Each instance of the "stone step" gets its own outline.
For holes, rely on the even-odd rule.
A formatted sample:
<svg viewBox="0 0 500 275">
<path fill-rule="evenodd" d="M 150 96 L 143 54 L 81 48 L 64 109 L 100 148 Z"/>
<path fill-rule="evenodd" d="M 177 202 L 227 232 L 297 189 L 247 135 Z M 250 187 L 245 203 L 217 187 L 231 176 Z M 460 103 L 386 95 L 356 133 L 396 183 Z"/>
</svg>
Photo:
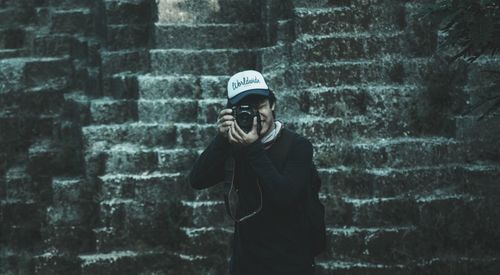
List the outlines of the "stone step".
<svg viewBox="0 0 500 275">
<path fill-rule="evenodd" d="M 90 105 L 91 123 L 98 125 L 103 124 L 129 123 L 137 121 L 145 123 L 192 123 L 196 122 L 201 123 L 212 123 L 216 122 L 219 111 L 223 109 L 226 104 L 226 99 L 204 99 L 198 100 L 178 98 L 168 99 L 144 100 L 116 100 L 104 98 L 102 99 L 92 100 Z"/>
<path fill-rule="evenodd" d="M 197 152 L 191 149 L 173 149 L 158 147 L 148 147 L 136 146 L 129 144 L 121 144 L 112 147 L 109 149 L 103 152 L 106 156 L 105 166 L 104 169 L 105 173 L 135 173 L 140 174 L 146 172 L 152 172 L 157 171 L 161 172 L 174 173 L 190 169 L 197 156 Z M 90 152 L 96 149 L 90 148 Z"/>
<path fill-rule="evenodd" d="M 21 58 L 19 57 L 27 56 L 29 51 L 27 49 L 23 48 L 17 48 L 15 49 L 0 49 L 0 59 Z"/>
<path fill-rule="evenodd" d="M 69 80 L 73 70 L 72 65 L 70 60 L 66 58 L 12 58 L 0 60 L 0 87 L 3 92 L 16 91 L 29 89 L 36 90 L 62 90 L 70 85 Z"/>
<path fill-rule="evenodd" d="M 114 198 L 119 199 L 132 199 L 136 201 L 155 202 L 170 201 L 168 200 L 179 199 L 187 197 L 192 191 L 184 175 L 177 173 L 151 173 L 149 174 L 109 174 L 99 177 L 100 193 L 100 198 L 104 200 L 110 200 Z"/>
<path fill-rule="evenodd" d="M 420 166 L 405 168 L 388 168 L 384 167 L 378 168 L 362 169 L 342 166 L 325 169 L 320 169 L 319 173 L 322 180 L 322 192 L 336 196 L 347 196 L 360 198 L 387 197 L 396 196 L 402 194 L 428 194 L 438 190 L 444 190 L 458 192 L 465 192 L 474 194 L 478 188 L 477 184 L 494 183 L 500 172 L 500 167 L 497 165 L 478 163 L 476 164 L 458 164 L 427 166 Z"/>
<path fill-rule="evenodd" d="M 30 174 L 40 176 L 52 176 L 58 174 L 64 174 L 64 166 L 70 162 L 64 163 L 62 159 L 63 151 L 61 147 L 52 140 L 48 139 L 34 141 L 28 150 L 28 165 L 27 169 Z"/>
<path fill-rule="evenodd" d="M 378 83 L 379 85 L 394 84 L 411 84 L 418 83 L 425 74 L 431 70 L 428 59 L 424 58 L 404 58 L 390 55 L 375 59 L 344 61 L 336 61 L 328 63 L 309 63 L 306 65 L 299 64 L 290 66 L 290 73 L 287 77 L 289 82 L 293 85 L 312 87 L 317 86 L 325 86 L 330 87 L 342 85 L 355 85 L 373 83 Z"/>
<path fill-rule="evenodd" d="M 283 106 L 283 114 L 287 116 L 291 114 L 301 115 L 305 114 L 315 116 L 323 116 L 348 118 L 358 116 L 366 116 L 369 118 L 377 118 L 382 117 L 386 119 L 396 116 L 401 120 L 405 119 L 409 123 L 413 117 L 408 110 L 415 106 L 425 90 L 425 87 L 414 85 L 375 85 L 341 85 L 334 87 L 308 88 L 300 89 L 293 91 L 288 91 L 280 96 L 278 104 Z"/>
<path fill-rule="evenodd" d="M 64 107 L 64 95 L 62 91 L 25 91 L 21 93 L 15 92 L 4 93 L 0 99 L 0 107 L 3 114 L 16 114 L 23 113 L 23 116 L 18 115 L 19 119 L 28 118 L 35 120 L 37 116 L 39 120 L 45 119 L 50 117 L 55 118 L 60 114 Z"/>
<path fill-rule="evenodd" d="M 446 215 L 445 213 L 449 211 L 454 213 L 459 212 L 474 220 L 474 215 L 472 210 L 475 204 L 479 202 L 480 198 L 467 195 L 455 194 L 443 192 L 439 190 L 430 195 L 415 195 L 417 196 L 402 195 L 391 197 L 376 197 L 363 199 L 348 197 L 322 196 L 322 200 L 325 206 L 325 221 L 328 226 L 357 226 L 362 227 L 407 226 L 418 225 L 428 228 L 427 233 L 438 233 L 432 229 L 440 215 Z M 450 230 L 453 225 L 453 219 L 445 219 L 451 224 L 443 224 L 443 228 L 439 228 L 444 232 Z M 463 228 L 460 234 L 468 231 L 468 228 Z M 450 239 L 459 238 L 455 234 Z M 435 240 L 440 243 L 443 240 Z"/>
<path fill-rule="evenodd" d="M 318 260 L 339 259 L 359 259 L 367 262 L 374 261 L 382 263 L 391 264 L 411 260 L 415 254 L 416 245 L 418 241 L 417 229 L 413 226 L 407 226 L 405 227 L 332 227 L 327 228 L 326 243 L 327 241 L 327 248 L 326 252 L 322 253 Z"/>
<path fill-rule="evenodd" d="M 105 143 L 104 147 L 108 148 L 114 145 L 125 143 L 148 146 L 152 147 L 159 146 L 167 148 L 181 147 L 186 148 L 204 148 L 215 136 L 216 130 L 213 124 L 183 123 L 170 123 L 166 124 L 152 123 L 140 123 L 122 124 L 98 125 L 94 125 L 83 127 L 83 135 L 85 147 L 89 148 L 95 143 Z"/>
<path fill-rule="evenodd" d="M 374 139 L 364 142 L 338 141 L 334 143 L 318 144 L 314 144 L 316 164 L 320 167 L 325 167 L 338 166 L 342 165 L 363 168 L 388 167 L 396 168 L 422 166 L 428 166 L 452 163 L 465 163 L 465 158 L 464 149 L 461 143 L 454 140 L 440 137 L 425 137 L 419 138 L 405 137 L 386 139 Z"/>
<path fill-rule="evenodd" d="M 80 267 L 81 263 L 78 257 L 65 252 L 64 250 L 60 252 L 48 252 L 34 256 L 33 261 L 34 269 L 36 274 L 59 274 L 66 273 L 70 270 L 76 274 L 80 274 Z M 81 253 L 85 253 L 83 250 Z"/>
<path fill-rule="evenodd" d="M 91 100 L 90 107 L 91 123 L 96 124 L 106 124 L 123 123 L 137 121 L 138 117 L 137 102 L 134 100 L 116 100 L 105 98 L 101 99 Z"/>
<path fill-rule="evenodd" d="M 71 225 L 48 225 L 43 227 L 41 234 L 44 245 L 48 251 L 57 251 L 61 253 L 81 253 L 95 251 L 95 235 L 92 229 L 92 223 L 90 222 L 79 226 Z M 94 217 L 98 214 L 94 212 Z"/>
<path fill-rule="evenodd" d="M 230 23 L 220 24 L 209 23 L 201 24 L 157 23 L 155 28 L 156 48 L 163 49 L 171 48 L 188 49 L 200 49 L 227 48 L 229 44 L 233 48 L 255 48 L 263 45 L 263 37 L 260 25 L 255 23 L 245 24 L 232 24 Z"/>
<path fill-rule="evenodd" d="M 258 22 L 262 19 L 261 2 L 257 0 L 251 0 L 249 1 L 245 1 L 217 3 L 209 1 L 199 1 L 191 3 L 187 3 L 176 1 L 159 1 L 157 6 L 158 22 L 163 23 L 253 23 Z"/>
<path fill-rule="evenodd" d="M 81 261 L 81 274 L 91 274 L 100 275 L 125 273 L 126 274 L 178 274 L 193 275 L 202 273 L 205 274 L 223 274 L 227 269 L 227 263 L 225 258 L 223 263 L 213 256 L 189 255 L 162 250 L 139 251 L 135 250 L 117 250 L 112 252 L 93 254 L 82 254 L 78 256 Z"/>
<path fill-rule="evenodd" d="M 500 265 L 500 260 L 496 257 L 473 257 L 457 255 L 443 255 L 433 258 L 419 258 L 409 263 L 395 264 L 386 264 L 375 262 L 371 262 L 356 260 L 347 260 L 343 261 L 335 260 L 329 260 L 321 261 L 316 263 L 316 274 L 320 275 L 341 274 L 345 275 L 364 274 L 379 274 L 383 275 L 396 274 L 456 274 L 459 272 L 469 270 L 474 270 L 475 274 L 494 274 L 498 269 Z M 467 274 L 465 273 L 459 273 L 457 274 Z"/>
<path fill-rule="evenodd" d="M 346 139 L 357 140 L 361 138 L 392 138 L 410 135 L 421 135 L 413 130 L 407 122 L 382 118 L 376 118 L 364 116 L 356 116 L 348 118 L 337 117 L 329 118 L 325 118 L 322 116 L 312 116 L 306 115 L 302 112 L 291 112 L 282 118 L 279 111 L 277 112 L 279 120 L 282 120 L 288 128 L 308 138 L 313 144 L 334 142 L 340 139 Z"/>
<path fill-rule="evenodd" d="M 222 227 L 219 225 L 215 225 L 210 227 L 181 227 L 181 231 L 183 231 L 186 236 L 186 242 L 181 247 L 181 251 L 186 254 L 214 255 L 218 255 L 221 259 L 225 259 L 227 255 L 231 255 L 231 247 L 230 245 L 234 229 L 230 227 Z"/>
<path fill-rule="evenodd" d="M 403 32 L 342 32 L 319 36 L 303 36 L 294 42 L 292 47 L 291 56 L 294 61 L 303 62 L 327 62 L 331 60 L 348 59 L 365 59 L 378 57 L 388 53 L 395 54 L 404 54 L 410 56 L 417 54 L 408 50 L 407 41 Z"/>
<path fill-rule="evenodd" d="M 162 201 L 154 202 L 114 198 L 110 200 L 105 200 L 100 202 L 99 218 L 99 227 L 94 230 L 96 237 L 96 247 L 102 251 L 107 251 L 118 247 L 131 249 L 145 247 L 143 248 L 169 247 L 175 248 L 179 247 L 179 242 L 184 236 L 179 227 L 188 217 L 181 215 L 183 208 L 177 198 L 169 197 Z"/>
<path fill-rule="evenodd" d="M 87 57 L 89 51 L 87 43 L 88 42 L 83 39 L 75 36 L 70 33 L 58 33 L 54 34 L 40 34 L 36 35 L 33 39 L 33 53 L 37 56 L 59 56 L 70 55 L 72 54 L 77 56 L 83 58 Z"/>
<path fill-rule="evenodd" d="M 76 9 L 64 9 L 56 10 L 51 13 L 50 24 L 50 30 L 52 33 L 89 34 L 93 31 L 94 25 L 93 19 L 93 15 L 90 8 L 78 8 Z"/>
<path fill-rule="evenodd" d="M 151 70 L 153 74 L 180 74 L 217 75 L 229 75 L 245 69 L 257 69 L 257 52 L 244 49 L 213 49 L 199 50 L 177 49 L 156 49 L 150 50 Z"/>
<path fill-rule="evenodd" d="M 403 30 L 406 24 L 404 10 L 399 9 L 399 12 L 395 12 L 394 9 L 390 9 L 372 6 L 367 9 L 359 9 L 344 6 L 340 7 L 320 8 L 311 9 L 309 8 L 295 8 L 293 12 L 295 23 L 295 29 L 297 37 L 303 34 L 324 35 L 337 32 L 396 31 Z"/>
<path fill-rule="evenodd" d="M 203 201 L 187 200 L 182 201 L 182 216 L 187 218 L 183 222 L 182 226 L 187 227 L 208 227 L 216 225 L 219 226 L 231 227 L 232 223 L 226 212 L 222 194 L 218 200 L 207 200 Z"/>
<path fill-rule="evenodd" d="M 226 98 L 227 94 L 227 81 L 229 80 L 229 76 L 206 75 L 201 76 L 191 75 L 165 75 L 157 76 L 147 74 L 149 75 L 142 75 L 138 77 L 138 82 L 140 98 L 148 100 L 159 99 L 182 98 L 200 99 L 221 98 Z"/>
<path fill-rule="evenodd" d="M 94 187 L 89 183 L 85 180 L 81 178 L 69 177 L 54 177 L 52 180 L 52 199 L 53 205 L 64 205 L 69 204 L 88 203 L 93 201 L 93 195 L 96 191 Z"/>
</svg>

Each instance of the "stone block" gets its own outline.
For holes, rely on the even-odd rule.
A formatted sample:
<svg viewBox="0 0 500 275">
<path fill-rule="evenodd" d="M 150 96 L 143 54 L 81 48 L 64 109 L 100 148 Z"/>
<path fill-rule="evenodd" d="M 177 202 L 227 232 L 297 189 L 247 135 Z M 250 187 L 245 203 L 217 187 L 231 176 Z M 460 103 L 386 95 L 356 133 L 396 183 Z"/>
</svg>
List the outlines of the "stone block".
<svg viewBox="0 0 500 275">
<path fill-rule="evenodd" d="M 176 128 L 174 125 L 166 124 L 155 124 L 131 123 L 133 124 L 117 125 L 101 125 L 97 126 L 93 125 L 82 128 L 84 145 L 88 147 L 97 142 L 105 142 L 110 146 L 122 143 L 129 143 L 150 146 L 172 147 L 176 145 Z"/>
<path fill-rule="evenodd" d="M 210 124 L 206 125 L 194 124 L 180 124 L 176 127 L 177 145 L 188 148 L 205 148 L 209 143 L 216 135 L 216 130 L 215 125 Z"/>
<path fill-rule="evenodd" d="M 38 35 L 34 38 L 33 45 L 34 49 L 33 50 L 35 55 L 40 56 L 57 56 L 68 55 L 72 54 L 73 48 L 75 47 L 74 43 L 76 43 L 74 38 L 69 34 L 52 34 L 50 35 Z"/>
<path fill-rule="evenodd" d="M 93 100 L 90 105 L 91 118 L 91 122 L 95 124 L 108 124 L 129 122 L 133 121 L 137 121 L 138 116 L 137 105 L 135 101 L 131 100 L 113 100 L 103 99 L 101 100 Z"/>
<path fill-rule="evenodd" d="M 124 73 L 118 74 L 112 76 L 110 80 L 110 85 L 108 90 L 103 91 L 104 96 L 110 96 L 116 99 L 136 99 L 139 97 L 138 86 L 138 76 L 134 74 Z"/>
<path fill-rule="evenodd" d="M 71 61 L 69 59 L 61 58 L 40 58 L 39 60 L 35 59 L 25 63 L 24 72 L 24 79 L 26 86 L 31 87 L 37 86 L 42 87 L 46 87 L 49 89 L 64 89 L 71 85 L 71 77 L 73 73 L 73 69 Z"/>
<path fill-rule="evenodd" d="M 7 171 L 5 175 L 4 191 L 4 195 L 8 199 L 13 199 L 26 201 L 33 200 L 37 198 L 37 189 L 33 180 L 31 176 L 27 174 L 24 167 L 19 167 L 12 169 L 12 168 Z"/>
<path fill-rule="evenodd" d="M 150 25 L 144 25 L 128 24 L 126 25 L 107 25 L 107 34 L 106 47 L 111 50 L 115 50 L 146 47 L 149 45 L 150 39 Z"/>
<path fill-rule="evenodd" d="M 95 207 L 94 203 L 86 202 L 80 203 L 68 203 L 58 204 L 48 207 L 46 211 L 47 223 L 51 226 L 57 227 L 64 226 L 82 226 L 87 225 L 91 222 L 95 220 Z"/>
<path fill-rule="evenodd" d="M 34 273 L 34 269 L 33 260 L 31 253 L 25 251 L 19 250 L 17 251 L 5 248 L 3 248 L 0 257 L 0 273 L 5 274 L 30 274 Z"/>
<path fill-rule="evenodd" d="M 49 176 L 64 172 L 67 163 L 64 163 L 62 158 L 63 152 L 61 148 L 59 148 L 53 143 L 49 140 L 42 140 L 35 143 L 29 148 L 28 155 L 28 165 L 27 169 L 28 173 L 33 176 Z"/>
<path fill-rule="evenodd" d="M 33 259 L 34 263 L 34 270 L 36 274 L 65 274 L 72 275 L 81 274 L 80 265 L 80 261 L 77 257 L 66 255 L 62 253 L 61 254 L 48 252 L 43 254 L 35 256 Z"/>
<path fill-rule="evenodd" d="M 150 149 L 141 149 L 134 146 L 122 145 L 118 145 L 113 147 L 107 152 L 106 171 L 108 173 L 140 173 L 148 171 L 153 171 L 157 170 L 158 162 L 158 152 Z"/>
<path fill-rule="evenodd" d="M 221 111 L 225 108 L 227 99 L 208 99 L 206 100 L 202 100 L 198 101 L 198 122 L 201 123 L 215 124 L 217 121 L 218 116 L 220 112 Z"/>
<path fill-rule="evenodd" d="M 158 2 L 158 21 L 164 23 L 170 23 L 174 22 L 185 23 L 241 23 L 258 22 L 261 18 L 261 4 L 258 0 L 244 1 L 240 0 L 236 1 L 225 0 L 216 2 L 208 1 L 195 1 L 197 2 L 170 0 L 162 0 Z"/>
<path fill-rule="evenodd" d="M 118 51 L 106 51 L 101 53 L 102 75 L 105 77 L 111 76 L 114 74 L 128 71 L 139 72 L 147 70 L 149 66 L 149 57 L 147 51 L 143 50 L 122 50 Z"/>
<path fill-rule="evenodd" d="M 25 32 L 21 29 L 10 28 L 6 29 L 0 29 L 0 48 L 5 49 L 9 49 L 22 48 L 24 44 L 25 36 Z"/>
<path fill-rule="evenodd" d="M 112 0 L 105 0 L 104 3 L 105 13 L 106 19 L 108 24 L 147 24 L 153 21 L 154 17 L 153 10 L 155 4 L 153 1 L 145 0 L 130 1 Z"/>
<path fill-rule="evenodd" d="M 156 48 L 174 48 L 191 49 L 232 48 L 255 48 L 262 45 L 264 36 L 258 24 L 178 24 L 174 23 L 164 24 L 159 23 L 155 25 Z"/>
<path fill-rule="evenodd" d="M 53 201 L 53 205 L 59 205 L 79 203 L 88 203 L 92 202 L 92 195 L 95 191 L 91 184 L 80 178 L 69 178 L 57 177 L 53 179 L 52 183 Z"/>
<path fill-rule="evenodd" d="M 229 76 L 201 76 L 200 78 L 201 94 L 201 98 L 207 99 L 212 98 L 227 98 L 227 83 L 229 79 Z"/>
<path fill-rule="evenodd" d="M 59 10 L 52 13 L 51 18 L 50 29 L 52 33 L 72 33 L 87 34 L 91 33 L 94 28 L 92 12 L 88 9 L 75 9 L 73 10 Z"/>
<path fill-rule="evenodd" d="M 248 50 L 226 49 L 196 50 L 176 49 L 158 49 L 150 51 L 151 67 L 152 72 L 156 74 L 166 74 L 177 73 L 182 74 L 229 75 L 245 69 L 256 69 L 257 57 L 256 52 Z"/>
<path fill-rule="evenodd" d="M 139 121 L 149 123 L 165 123 L 188 122 L 195 122 L 198 114 L 198 104 L 196 100 L 184 99 L 177 99 L 162 100 L 139 100 L 138 103 Z"/>
<path fill-rule="evenodd" d="M 152 100 L 157 99 L 186 98 L 195 99 L 199 98 L 202 92 L 201 90 L 199 77 L 191 75 L 173 76 L 161 76 L 143 75 L 138 77 L 139 92 L 141 99 Z"/>
</svg>

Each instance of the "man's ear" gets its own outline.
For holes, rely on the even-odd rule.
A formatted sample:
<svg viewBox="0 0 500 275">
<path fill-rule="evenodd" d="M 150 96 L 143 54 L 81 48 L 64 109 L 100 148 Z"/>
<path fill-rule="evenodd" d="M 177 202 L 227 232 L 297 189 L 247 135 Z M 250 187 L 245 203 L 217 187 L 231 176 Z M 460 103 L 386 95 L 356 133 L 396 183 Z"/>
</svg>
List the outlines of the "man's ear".
<svg viewBox="0 0 500 275">
<path fill-rule="evenodd" d="M 275 109 L 275 107 L 276 103 L 274 102 L 273 104 L 272 102 L 271 109 L 273 112 Z"/>
</svg>

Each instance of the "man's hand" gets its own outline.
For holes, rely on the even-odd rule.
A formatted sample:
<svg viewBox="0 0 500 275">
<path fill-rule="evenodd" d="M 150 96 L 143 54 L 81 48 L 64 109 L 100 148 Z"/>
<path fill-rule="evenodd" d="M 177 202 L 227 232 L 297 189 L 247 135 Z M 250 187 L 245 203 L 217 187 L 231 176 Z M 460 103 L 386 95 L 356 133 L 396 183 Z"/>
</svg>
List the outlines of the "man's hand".
<svg viewBox="0 0 500 275">
<path fill-rule="evenodd" d="M 254 117 L 252 130 L 248 133 L 246 133 L 240 128 L 236 122 L 235 120 L 230 127 L 228 134 L 229 142 L 232 144 L 239 146 L 246 146 L 251 144 L 256 141 L 259 137 L 258 133 L 257 132 L 257 117 Z"/>
<path fill-rule="evenodd" d="M 235 122 L 235 118 L 231 115 L 232 113 L 232 109 L 223 109 L 219 114 L 217 122 L 217 129 L 220 134 L 225 137 L 228 138 L 228 133 L 231 127 Z"/>
</svg>

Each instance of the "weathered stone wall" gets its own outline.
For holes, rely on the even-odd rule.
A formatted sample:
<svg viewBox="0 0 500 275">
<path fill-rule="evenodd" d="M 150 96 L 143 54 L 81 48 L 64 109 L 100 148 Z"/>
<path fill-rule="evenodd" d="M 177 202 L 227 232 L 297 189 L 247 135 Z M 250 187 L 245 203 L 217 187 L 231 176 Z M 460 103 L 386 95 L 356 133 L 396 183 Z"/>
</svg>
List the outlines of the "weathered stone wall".
<svg viewBox="0 0 500 275">
<path fill-rule="evenodd" d="M 478 121 L 480 111 L 467 112 L 489 93 L 487 86 L 493 81 L 482 70 L 499 67 L 499 57 L 484 57 L 470 65 L 462 61 L 450 66 L 437 54 L 438 34 L 416 16 L 423 1 L 355 0 L 249 0 L 77 0 L 2 0 L 0 9 L 0 274 L 226 274 L 232 225 L 225 215 L 220 186 L 199 193 L 190 189 L 184 177 L 197 156 L 215 134 L 214 123 L 218 111 L 225 103 L 225 84 L 231 73 L 250 68 L 262 70 L 278 97 L 278 118 L 313 141 L 316 161 L 323 180 L 321 196 L 327 208 L 328 248 L 318 259 L 318 274 L 496 274 L 500 269 L 499 200 L 500 140 L 498 112 Z"/>
</svg>

